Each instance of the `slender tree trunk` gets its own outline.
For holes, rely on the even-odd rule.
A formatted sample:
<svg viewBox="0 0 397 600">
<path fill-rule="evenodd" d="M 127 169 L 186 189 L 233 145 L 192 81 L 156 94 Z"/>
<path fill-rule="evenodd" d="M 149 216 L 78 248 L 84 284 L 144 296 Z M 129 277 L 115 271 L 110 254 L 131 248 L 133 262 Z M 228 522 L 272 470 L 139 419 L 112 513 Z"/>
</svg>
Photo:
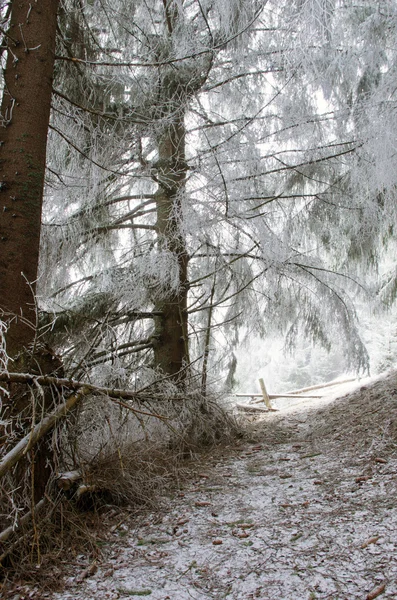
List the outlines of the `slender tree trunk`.
<svg viewBox="0 0 397 600">
<path fill-rule="evenodd" d="M 179 286 L 177 293 L 170 293 L 156 304 L 155 310 L 161 312 L 162 316 L 156 318 L 156 332 L 154 350 L 155 365 L 168 375 L 177 378 L 187 372 L 181 370 L 189 363 L 188 337 L 187 295 L 188 291 L 188 257 L 184 236 L 181 230 L 181 201 L 185 186 L 186 172 L 185 149 L 185 128 L 182 113 L 165 127 L 158 142 L 158 150 L 157 179 L 159 183 L 159 188 L 157 194 L 157 231 L 159 247 L 172 252 L 177 261 Z"/>
<path fill-rule="evenodd" d="M 207 386 L 208 364 L 210 351 L 211 333 L 212 326 L 213 308 L 214 310 L 213 302 L 215 293 L 216 281 L 216 273 L 215 273 L 211 291 L 210 299 L 209 303 L 207 321 L 207 325 L 205 333 L 204 343 L 203 360 L 202 368 L 201 389 L 201 393 L 204 398 L 206 396 Z"/>
<path fill-rule="evenodd" d="M 50 112 L 54 61 L 58 0 L 12 0 L 11 21 L 6 39 L 8 54 L 4 78 L 5 82 L 1 107 L 0 132 L 0 316 L 11 322 L 6 337 L 9 356 L 15 356 L 32 343 L 35 337 L 35 319 L 34 302 L 38 265 L 47 136 Z"/>
<path fill-rule="evenodd" d="M 185 192 L 187 167 L 185 147 L 185 126 L 184 119 L 190 98 L 205 84 L 213 58 L 209 55 L 189 66 L 177 64 L 158 67 L 158 101 L 156 113 L 161 131 L 157 137 L 158 159 L 156 174 L 156 180 L 158 184 L 157 199 L 157 231 L 159 247 L 165 248 L 173 253 L 178 265 L 178 291 L 165 297 L 156 305 L 155 310 L 161 312 L 162 316 L 156 318 L 154 353 L 155 365 L 178 381 L 185 378 L 187 373 L 186 367 L 189 363 L 187 298 L 189 286 L 188 275 L 188 265 L 189 259 L 183 229 L 182 199 Z M 174 59 L 174 33 L 184 24 L 180 19 L 180 10 L 183 5 L 171 0 L 163 0 L 164 16 L 164 37 L 158 42 L 156 50 L 162 49 L 161 60 Z"/>
</svg>

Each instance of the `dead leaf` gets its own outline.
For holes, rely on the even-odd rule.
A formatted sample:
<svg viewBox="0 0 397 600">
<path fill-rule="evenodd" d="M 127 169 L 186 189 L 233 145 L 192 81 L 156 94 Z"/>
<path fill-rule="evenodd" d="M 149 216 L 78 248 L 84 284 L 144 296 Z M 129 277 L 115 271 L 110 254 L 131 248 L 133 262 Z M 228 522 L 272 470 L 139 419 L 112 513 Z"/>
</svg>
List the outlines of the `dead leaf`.
<svg viewBox="0 0 397 600">
<path fill-rule="evenodd" d="M 375 462 L 383 464 L 387 464 L 387 460 L 386 460 L 382 458 L 378 457 L 374 459 Z"/>
<path fill-rule="evenodd" d="M 195 504 L 196 507 L 203 507 L 210 506 L 211 504 L 210 502 L 206 501 L 196 501 Z"/>
<path fill-rule="evenodd" d="M 313 483 L 315 485 L 321 485 L 325 482 L 321 480 L 314 480 Z"/>
<path fill-rule="evenodd" d="M 360 476 L 355 479 L 355 481 L 356 483 L 360 483 L 368 481 L 370 478 L 370 476 L 368 475 L 366 476 Z"/>
<path fill-rule="evenodd" d="M 386 583 L 382 583 L 367 594 L 366 599 L 367 600 L 373 600 L 383 593 L 384 592 L 386 587 Z"/>
<path fill-rule="evenodd" d="M 361 545 L 362 550 L 363 549 L 372 544 L 376 543 L 379 539 L 380 536 L 375 536 L 368 539 L 368 540 Z"/>
<path fill-rule="evenodd" d="M 93 575 L 94 575 L 97 570 L 97 563 L 95 560 L 94 562 L 81 572 L 81 573 L 76 579 L 77 582 L 80 583 L 85 579 Z"/>
<path fill-rule="evenodd" d="M 236 537 L 238 537 L 240 539 L 244 539 L 249 537 L 249 534 L 247 532 L 243 531 L 244 532 L 236 533 Z"/>
<path fill-rule="evenodd" d="M 221 545 L 223 543 L 222 540 L 216 539 L 217 540 L 213 540 L 212 544 L 215 545 Z"/>
</svg>

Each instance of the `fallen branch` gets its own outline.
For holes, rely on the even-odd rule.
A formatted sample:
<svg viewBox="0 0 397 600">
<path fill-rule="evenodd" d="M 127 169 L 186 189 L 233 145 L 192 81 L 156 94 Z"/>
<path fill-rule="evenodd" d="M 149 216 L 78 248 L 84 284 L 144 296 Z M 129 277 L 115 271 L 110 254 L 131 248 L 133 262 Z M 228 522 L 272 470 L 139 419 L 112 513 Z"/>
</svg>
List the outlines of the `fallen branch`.
<svg viewBox="0 0 397 600">
<path fill-rule="evenodd" d="M 286 398 L 320 398 L 323 396 L 317 395 L 304 395 L 298 394 L 287 393 L 283 394 L 268 394 L 269 399 Z M 242 394 L 234 394 L 235 397 L 240 397 L 259 398 L 263 399 L 263 394 L 249 393 L 244 394 L 240 393 Z"/>
<path fill-rule="evenodd" d="M 333 381 L 314 385 L 296 390 L 292 390 L 287 392 L 287 394 L 297 394 L 302 392 L 303 393 L 307 391 L 310 391 L 318 389 L 330 387 L 353 382 L 357 381 L 357 380 L 356 376 L 355 378 L 348 378 L 346 379 Z"/>
<path fill-rule="evenodd" d="M 14 524 L 10 526 L 4 530 L 0 533 L 0 542 L 6 542 L 13 535 L 17 534 L 20 530 L 27 522 L 31 520 L 32 516 L 32 511 L 29 511 L 24 515 Z M 35 505 L 33 511 L 34 515 L 41 511 L 43 507 L 47 504 L 47 500 L 44 498 Z M 4 555 L 0 557 L 0 563 L 2 559 Z"/>
<path fill-rule="evenodd" d="M 261 407 L 251 406 L 253 405 L 248 405 L 236 404 L 236 407 L 240 410 L 244 412 L 251 413 L 265 413 L 270 412 L 277 411 L 277 409 Z"/>
<path fill-rule="evenodd" d="M 0 462 L 0 478 L 4 476 L 26 453 L 31 448 L 53 427 L 58 420 L 66 415 L 84 396 L 88 394 L 90 390 L 84 387 L 76 393 L 70 396 L 64 403 L 59 406 L 49 415 L 43 419 L 23 438 L 18 442 L 14 448 L 5 455 Z"/>
<path fill-rule="evenodd" d="M 323 397 L 319 395 L 311 395 L 289 394 L 268 394 L 269 400 L 282 398 L 291 399 L 297 398 L 298 399 L 319 399 Z M 259 394 L 249 394 L 251 395 L 243 394 L 236 394 L 237 397 L 250 397 L 253 403 L 256 404 L 263 402 L 263 395 Z M 258 398 L 255 401 L 254 398 Z"/>
<path fill-rule="evenodd" d="M 40 513 L 40 523 L 42 527 L 45 522 L 50 520 L 57 505 L 46 494 L 33 508 L 33 510 L 28 512 L 20 518 L 18 519 L 17 524 L 9 527 L 0 534 L 0 542 L 3 542 L 0 546 L 0 570 L 4 561 L 12 552 L 32 535 L 32 528 L 27 526 L 29 521 L 35 519 L 36 515 Z M 11 538 L 17 538 L 14 540 Z"/>
</svg>

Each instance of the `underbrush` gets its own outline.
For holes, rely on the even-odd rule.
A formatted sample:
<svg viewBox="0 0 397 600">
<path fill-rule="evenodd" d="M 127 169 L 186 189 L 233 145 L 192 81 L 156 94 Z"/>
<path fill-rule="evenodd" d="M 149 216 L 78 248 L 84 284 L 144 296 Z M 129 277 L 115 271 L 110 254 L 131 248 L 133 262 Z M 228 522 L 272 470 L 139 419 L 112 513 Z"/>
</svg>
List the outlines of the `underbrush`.
<svg viewBox="0 0 397 600">
<path fill-rule="evenodd" d="M 16 467 L 4 478 L 0 507 L 1 524 L 0 547 L 2 587 L 4 594 L 20 580 L 39 584 L 41 589 L 56 586 L 58 578 L 53 576 L 65 564 L 76 559 L 80 554 L 89 555 L 93 561 L 101 552 L 100 540 L 109 528 L 116 527 L 121 514 L 139 513 L 158 507 L 161 499 L 168 490 L 180 485 L 201 453 L 216 445 L 225 444 L 240 434 L 239 425 L 222 406 L 220 399 L 213 396 L 202 397 L 196 390 L 182 392 L 168 385 L 166 391 L 148 389 L 145 397 L 135 401 L 121 401 L 105 395 L 92 394 L 81 401 L 79 407 L 53 431 L 51 441 L 54 468 L 48 483 L 44 498 L 38 503 L 34 504 L 32 491 L 28 492 L 33 465 L 31 451 L 27 455 L 28 467 L 25 471 L 25 481 L 16 482 Z"/>
</svg>

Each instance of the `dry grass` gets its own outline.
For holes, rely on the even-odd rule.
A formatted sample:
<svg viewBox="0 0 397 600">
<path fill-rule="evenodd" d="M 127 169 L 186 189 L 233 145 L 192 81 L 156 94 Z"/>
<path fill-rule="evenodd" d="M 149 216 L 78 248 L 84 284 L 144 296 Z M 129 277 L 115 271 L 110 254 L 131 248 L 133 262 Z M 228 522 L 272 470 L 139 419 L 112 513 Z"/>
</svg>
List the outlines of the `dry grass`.
<svg viewBox="0 0 397 600">
<path fill-rule="evenodd" d="M 76 561 L 77 556 L 90 556 L 93 561 L 101 556 L 101 548 L 100 541 L 115 519 L 115 515 L 109 508 L 99 511 L 83 512 L 73 504 L 60 495 L 47 505 L 47 511 L 36 522 L 33 533 L 31 525 L 26 531 L 24 539 L 19 535 L 17 544 L 8 555 L 0 574 L 0 597 L 14 597 L 16 592 L 30 590 L 37 586 L 42 593 L 61 589 L 63 568 L 66 564 Z"/>
<path fill-rule="evenodd" d="M 257 417 L 250 417 L 251 422 L 247 428 L 247 436 L 254 442 L 264 442 L 269 445 L 306 441 L 325 449 L 330 445 L 337 445 L 341 451 L 356 454 L 371 454 L 392 453 L 397 450 L 397 372 L 391 372 L 372 383 L 362 386 L 353 392 L 321 408 L 305 408 L 297 409 L 287 414 L 278 413 Z"/>
</svg>

